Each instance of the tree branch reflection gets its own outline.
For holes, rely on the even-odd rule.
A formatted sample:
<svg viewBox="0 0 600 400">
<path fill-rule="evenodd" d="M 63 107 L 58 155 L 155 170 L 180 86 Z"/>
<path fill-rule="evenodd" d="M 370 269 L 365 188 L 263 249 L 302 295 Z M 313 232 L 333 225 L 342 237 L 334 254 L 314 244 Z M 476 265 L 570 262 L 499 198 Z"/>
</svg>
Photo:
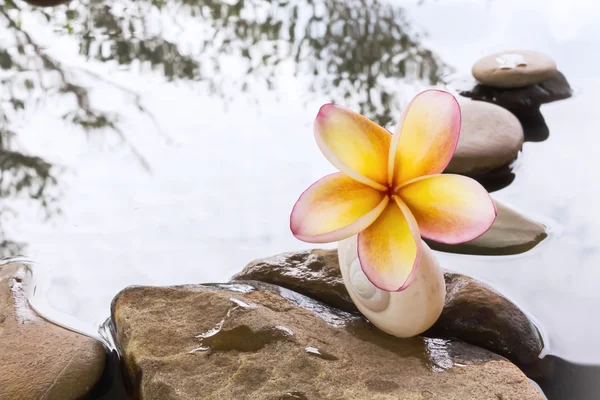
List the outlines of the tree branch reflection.
<svg viewBox="0 0 600 400">
<path fill-rule="evenodd" d="M 55 8 L 34 8 L 15 0 L 0 0 L 0 156 L 0 198 L 26 197 L 36 200 L 50 215 L 58 209 L 50 206 L 58 200 L 49 194 L 58 181 L 57 169 L 41 157 L 21 153 L 15 142 L 14 122 L 28 106 L 57 97 L 74 98 L 73 107 L 60 117 L 87 132 L 107 131 L 118 135 L 131 149 L 143 167 L 151 168 L 119 129 L 119 115 L 99 109 L 90 99 L 90 89 L 80 77 L 102 80 L 100 76 L 70 67 L 50 55 L 21 24 L 21 16 L 25 13 L 46 22 L 59 35 L 69 35 L 78 42 L 80 56 L 142 72 L 153 71 L 169 81 L 194 81 L 212 95 L 226 101 L 244 92 L 250 97 L 264 89 L 278 90 L 277 78 L 285 68 L 291 66 L 296 77 L 310 79 L 310 92 L 350 106 L 384 126 L 396 120 L 401 98 L 401 82 L 415 80 L 434 84 L 450 69 L 435 54 L 421 44 L 421 38 L 411 27 L 401 8 L 376 0 L 122 0 L 111 2 L 92 0 L 75 1 Z M 152 118 L 151 114 L 144 108 L 138 95 L 119 86 L 123 95 L 130 96 L 138 111 Z M 0 248 L 14 249 L 0 229 Z M 0 225 L 8 213 L 0 207 Z M 231 74 L 231 66 L 240 70 L 240 74 Z"/>
</svg>

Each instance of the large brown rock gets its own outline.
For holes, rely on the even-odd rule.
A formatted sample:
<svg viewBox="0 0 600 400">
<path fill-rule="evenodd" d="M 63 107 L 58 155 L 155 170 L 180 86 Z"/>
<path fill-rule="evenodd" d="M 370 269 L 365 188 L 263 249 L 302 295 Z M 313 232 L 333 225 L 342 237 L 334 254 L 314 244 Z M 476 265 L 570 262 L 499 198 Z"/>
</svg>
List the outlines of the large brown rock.
<svg viewBox="0 0 600 400">
<path fill-rule="evenodd" d="M 447 293 L 444 308 L 440 317 L 431 329 L 423 334 L 430 337 L 456 338 L 489 350 L 507 358 L 525 370 L 538 361 L 538 357 L 544 346 L 542 339 L 536 327 L 518 307 L 492 288 L 466 276 L 446 271 L 444 275 L 447 287 Z M 305 295 L 327 302 L 330 297 L 336 299 L 335 306 L 348 311 L 358 311 L 350 299 L 342 280 L 337 257 L 337 250 L 314 250 L 285 253 L 253 262 L 232 278 L 234 280 L 259 280 L 287 287 Z M 321 276 L 328 276 L 330 296 L 321 296 L 325 289 L 322 282 L 318 282 Z"/>
<path fill-rule="evenodd" d="M 127 371 L 142 400 L 197 399 L 417 399 L 543 399 L 541 395 L 518 368 L 503 358 L 485 350 L 458 341 L 417 337 L 409 339 L 394 338 L 374 328 L 361 317 L 335 309 L 286 289 L 262 283 L 249 281 L 230 284 L 171 287 L 134 287 L 125 289 L 113 300 L 112 315 Z"/>
<path fill-rule="evenodd" d="M 30 306 L 27 298 L 31 277 L 31 271 L 27 266 L 14 264 L 0 266 L 0 399 L 30 400 L 67 400 L 80 398 L 90 391 L 102 375 L 105 364 L 105 351 L 103 345 L 95 340 L 53 324 L 39 316 Z"/>
</svg>

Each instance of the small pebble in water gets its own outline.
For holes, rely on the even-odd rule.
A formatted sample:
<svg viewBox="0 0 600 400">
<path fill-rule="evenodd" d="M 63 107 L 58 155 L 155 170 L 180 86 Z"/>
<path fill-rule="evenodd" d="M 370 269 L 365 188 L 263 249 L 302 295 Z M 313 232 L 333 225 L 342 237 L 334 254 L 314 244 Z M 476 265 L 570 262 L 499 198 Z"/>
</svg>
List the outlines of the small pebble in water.
<svg viewBox="0 0 600 400">
<path fill-rule="evenodd" d="M 305 349 L 306 353 L 311 354 L 323 359 L 333 361 L 338 360 L 339 358 L 327 352 L 321 350 L 317 348 L 310 346 L 306 346 Z"/>
</svg>

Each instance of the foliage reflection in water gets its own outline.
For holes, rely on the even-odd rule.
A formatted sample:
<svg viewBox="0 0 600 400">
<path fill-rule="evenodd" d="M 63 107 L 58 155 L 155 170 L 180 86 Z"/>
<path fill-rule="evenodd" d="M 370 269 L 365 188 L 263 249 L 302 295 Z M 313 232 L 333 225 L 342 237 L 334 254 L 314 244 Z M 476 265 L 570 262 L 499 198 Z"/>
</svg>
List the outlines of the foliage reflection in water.
<svg viewBox="0 0 600 400">
<path fill-rule="evenodd" d="M 40 32 L 51 30 L 60 36 L 70 36 L 78 42 L 80 55 L 105 63 L 116 63 L 122 67 L 140 71 L 153 71 L 169 81 L 197 81 L 200 90 L 206 90 L 225 101 L 233 99 L 241 92 L 252 92 L 260 88 L 275 89 L 276 75 L 287 65 L 293 65 L 296 76 L 311 76 L 311 91 L 329 96 L 333 100 L 355 105 L 363 114 L 384 125 L 393 120 L 400 101 L 398 88 L 401 80 L 420 80 L 433 85 L 450 68 L 421 43 L 419 35 L 414 32 L 400 8 L 374 0 L 289 2 L 285 0 L 223 1 L 121 1 L 110 3 L 90 0 L 70 3 L 56 8 L 33 8 L 14 0 L 0 0 L 0 32 L 4 42 L 0 54 L 0 84 L 3 88 L 0 97 L 0 198 L 10 200 L 27 198 L 38 202 L 48 218 L 60 212 L 58 204 L 60 168 L 42 157 L 28 154 L 18 146 L 18 123 L 36 103 L 66 97 L 70 103 L 61 112 L 62 119 L 90 135 L 104 132 L 116 134 L 129 149 L 142 167 L 149 171 L 151 167 L 141 153 L 128 140 L 119 123 L 123 116 L 103 109 L 94 98 L 94 85 L 103 85 L 115 88 L 135 105 L 137 111 L 153 119 L 137 94 L 102 77 L 91 70 L 73 67 L 55 55 L 38 39 Z M 13 255 L 22 252 L 25 245 L 9 238 L 2 228 L 4 220 L 12 216 L 11 209 L 4 204 L 0 206 L 0 254 Z M 41 24 L 38 29 L 26 28 L 21 22 L 23 13 Z M 241 70 L 231 74 L 229 64 L 236 64 Z"/>
<path fill-rule="evenodd" d="M 227 101 L 245 90 L 251 96 L 261 88 L 276 89 L 278 71 L 291 65 L 298 76 L 312 76 L 312 93 L 324 93 L 333 101 L 343 102 L 383 125 L 394 119 L 400 106 L 399 89 L 407 78 L 433 84 L 450 69 L 444 62 L 421 43 L 421 39 L 409 25 L 402 9 L 375 0 L 318 2 L 304 1 L 295 6 L 285 1 L 248 1 L 235 3 L 220 1 L 118 1 L 111 3 L 86 0 L 52 9 L 34 9 L 14 0 L 0 0 L 0 184 L 0 254 L 22 254 L 24 244 L 14 239 L 6 224 L 17 215 L 11 201 L 27 199 L 41 206 L 45 217 L 59 214 L 61 166 L 39 154 L 30 154 L 19 144 L 20 124 L 38 103 L 66 99 L 57 118 L 89 135 L 114 134 L 129 148 L 143 168 L 150 168 L 143 155 L 129 143 L 120 123 L 125 116 L 103 109 L 93 92 L 97 85 L 112 86 L 147 118 L 153 118 L 137 94 L 106 80 L 90 70 L 75 67 L 41 40 L 48 32 L 77 42 L 80 55 L 104 63 L 117 63 L 123 68 L 157 75 L 169 81 L 194 81 L 199 89 Z M 556 194 L 545 182 L 541 169 L 555 180 L 560 177 L 553 164 L 570 167 L 571 142 L 577 142 L 581 149 L 576 158 L 582 163 L 596 139 L 590 140 L 586 126 L 596 126 L 590 113 L 579 121 L 568 121 L 573 133 L 558 125 L 560 113 L 573 118 L 578 113 L 568 108 L 553 108 L 543 115 L 538 109 L 518 116 L 525 128 L 526 141 L 548 141 L 537 149 L 529 148 L 527 171 L 511 188 L 547 191 L 539 204 L 540 212 L 564 221 L 571 236 L 544 248 L 545 254 L 525 257 L 522 261 L 504 261 L 506 269 L 526 271 L 522 264 L 534 271 L 536 290 L 526 289 L 538 297 L 535 301 L 521 294 L 520 299 L 528 301 L 530 306 L 544 303 L 556 305 L 555 298 L 569 307 L 569 315 L 553 309 L 555 319 L 570 329 L 579 307 L 571 303 L 589 295 L 581 276 L 592 277 L 584 267 L 595 263 L 596 246 L 594 232 L 577 211 L 590 208 L 584 200 L 593 198 L 590 192 L 573 192 L 573 185 L 582 175 L 575 175 L 561 186 L 561 193 L 575 193 L 579 203 L 574 205 L 567 197 L 549 198 Z M 556 358 L 552 378 L 539 381 L 550 399 L 581 398 L 599 391 L 600 374 L 596 366 L 578 365 Z M 514 282 L 513 293 L 525 293 L 523 287 L 532 283 L 526 276 L 504 278 L 500 269 L 497 282 Z M 565 264 L 559 253 L 565 253 L 573 272 L 559 275 L 550 263 Z M 537 208 L 540 197 L 533 194 L 523 205 Z M 571 281 L 579 284 L 576 297 L 569 293 Z M 232 75 L 229 64 L 241 66 L 241 72 Z M 524 194 L 509 192 L 504 196 L 523 199 Z M 571 246 L 570 239 L 581 241 L 581 247 Z M 223 53 L 235 62 L 222 63 Z M 552 283 L 561 287 L 557 297 Z M 555 147 L 565 147 L 562 157 Z M 32 29 L 32 17 L 40 28 Z M 541 276 L 551 282 L 544 287 Z M 549 124 L 554 136 L 549 140 Z"/>
</svg>

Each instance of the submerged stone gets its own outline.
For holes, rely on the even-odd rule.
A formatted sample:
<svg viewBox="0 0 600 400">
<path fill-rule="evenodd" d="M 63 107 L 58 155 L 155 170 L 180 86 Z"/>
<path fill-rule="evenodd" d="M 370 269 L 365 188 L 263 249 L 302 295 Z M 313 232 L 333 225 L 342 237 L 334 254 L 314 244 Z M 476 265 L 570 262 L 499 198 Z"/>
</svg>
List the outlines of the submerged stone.
<svg viewBox="0 0 600 400">
<path fill-rule="evenodd" d="M 460 244 L 452 245 L 435 242 L 430 240 L 426 240 L 430 247 L 435 250 L 453 253 L 477 255 L 510 255 L 523 253 L 532 249 L 543 241 L 548 236 L 544 225 L 529 218 L 521 214 L 509 207 L 495 200 L 498 214 L 496 219 L 490 229 L 480 237 L 468 242 Z"/>
<path fill-rule="evenodd" d="M 0 399 L 29 399 L 64 400 L 79 399 L 88 393 L 101 378 L 105 365 L 105 350 L 102 344 L 94 339 L 53 324 L 37 314 L 29 305 L 28 293 L 31 288 L 31 271 L 28 266 L 17 264 L 7 264 L 0 267 Z"/>
<path fill-rule="evenodd" d="M 503 358 L 490 352 L 453 339 L 410 338 L 399 339 L 381 332 L 360 316 L 341 311 L 283 288 L 259 282 L 243 281 L 256 289 L 247 293 L 232 292 L 223 286 L 205 285 L 174 287 L 135 287 L 124 289 L 113 301 L 112 316 L 129 378 L 142 399 L 255 398 L 275 399 L 362 398 L 396 399 L 425 397 L 451 399 L 504 397 L 502 398 L 541 399 L 541 395 L 520 370 Z M 237 332 L 219 337 L 223 351 L 189 352 L 199 344 L 198 331 L 208 332 L 216 326 L 220 326 L 219 332 Z M 253 344 L 258 332 L 274 332 L 279 327 L 287 327 L 294 335 L 280 333 L 274 341 L 270 339 L 249 347 L 240 340 L 246 335 Z M 240 307 L 229 299 L 233 296 L 256 307 Z"/>
<path fill-rule="evenodd" d="M 455 338 L 487 349 L 507 358 L 525 370 L 536 361 L 544 346 L 542 339 L 536 327 L 518 307 L 492 288 L 466 276 L 446 271 L 444 275 L 447 286 L 445 304 L 440 317 L 431 329 L 425 332 L 422 336 L 440 338 Z M 321 250 L 284 253 L 273 257 L 255 261 L 233 278 L 240 280 L 265 279 L 270 283 L 277 282 L 283 286 L 289 287 L 311 298 L 315 292 L 313 284 L 317 277 L 324 274 L 330 277 L 330 282 L 337 282 L 336 275 L 341 281 L 341 274 L 337 256 L 337 250 Z M 303 259 L 313 259 L 316 253 L 328 262 L 320 262 L 320 269 L 312 270 L 313 276 L 299 275 L 293 280 L 295 266 L 304 263 Z M 343 283 L 342 285 L 330 285 L 329 291 L 337 292 L 335 298 L 339 300 L 349 295 Z M 272 264 L 287 278 L 278 280 L 274 273 L 267 273 Z M 355 305 L 348 299 L 343 309 L 357 312 Z M 348 326 L 348 317 L 342 319 L 343 323 L 337 326 Z M 315 293 L 319 293 L 324 289 L 320 285 Z M 383 345 L 398 346 L 385 341 Z M 292 261 L 286 263 L 288 256 Z"/>
</svg>

